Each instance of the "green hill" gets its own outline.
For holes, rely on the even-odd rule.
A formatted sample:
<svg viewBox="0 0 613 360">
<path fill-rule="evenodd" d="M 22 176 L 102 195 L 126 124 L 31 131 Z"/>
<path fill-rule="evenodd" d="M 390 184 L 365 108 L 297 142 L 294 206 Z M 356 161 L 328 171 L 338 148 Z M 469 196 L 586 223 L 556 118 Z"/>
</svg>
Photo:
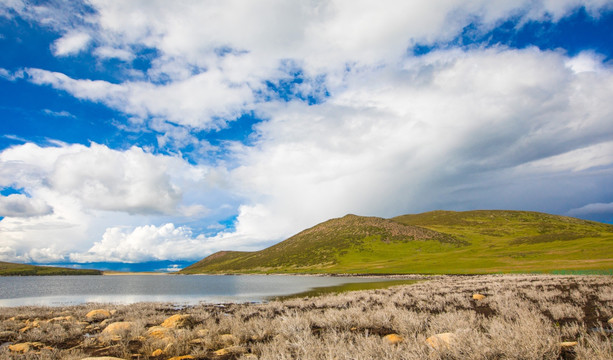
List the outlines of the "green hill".
<svg viewBox="0 0 613 360">
<path fill-rule="evenodd" d="M 255 252 L 218 252 L 184 269 L 181 273 L 360 273 L 456 273 L 461 274 L 507 272 L 613 272 L 613 225 L 535 212 L 488 210 L 462 212 L 438 211 L 386 219 L 351 215 L 321 223 L 269 248 Z"/>
<path fill-rule="evenodd" d="M 57 267 L 37 266 L 33 265 L 12 263 L 4 262 L 0 262 L 0 276 L 15 276 L 38 275 L 100 275 L 103 273 L 99 270 L 79 269 L 74 269 Z"/>
</svg>

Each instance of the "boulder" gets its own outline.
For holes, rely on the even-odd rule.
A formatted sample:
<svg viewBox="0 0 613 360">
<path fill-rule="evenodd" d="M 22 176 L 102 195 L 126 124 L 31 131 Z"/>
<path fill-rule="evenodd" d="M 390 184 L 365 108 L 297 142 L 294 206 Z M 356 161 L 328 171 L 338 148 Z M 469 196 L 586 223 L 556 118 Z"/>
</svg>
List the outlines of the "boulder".
<svg viewBox="0 0 613 360">
<path fill-rule="evenodd" d="M 172 338 L 173 334 L 172 330 L 166 327 L 159 326 L 155 326 L 148 329 L 147 334 L 148 336 L 153 338 L 160 339 Z"/>
<path fill-rule="evenodd" d="M 167 328 L 177 329 L 184 328 L 189 328 L 193 327 L 194 323 L 193 319 L 190 315 L 186 315 L 176 314 L 166 319 L 160 326 Z"/>
<path fill-rule="evenodd" d="M 111 313 L 109 310 L 105 309 L 95 309 L 97 310 L 93 310 L 86 314 L 86 319 L 89 321 L 101 321 L 107 319 L 111 317 Z"/>
<path fill-rule="evenodd" d="M 44 347 L 44 344 L 43 344 L 39 342 L 26 342 L 7 346 L 11 352 L 24 353 L 26 353 L 34 350 L 38 350 Z"/>
<path fill-rule="evenodd" d="M 404 338 L 400 336 L 397 334 L 389 334 L 385 336 L 382 338 L 386 341 L 385 342 L 391 345 L 395 345 L 404 341 Z"/>
<path fill-rule="evenodd" d="M 435 349 L 439 349 L 448 348 L 454 343 L 455 339 L 455 333 L 444 333 L 436 334 L 426 339 L 426 343 L 430 346 Z"/>
<path fill-rule="evenodd" d="M 108 325 L 102 332 L 103 335 L 114 336 L 120 335 L 124 333 L 133 329 L 136 323 L 132 322 L 116 322 Z"/>
<path fill-rule="evenodd" d="M 482 294 L 476 293 L 472 295 L 472 299 L 478 301 L 485 299 L 486 296 Z"/>
</svg>

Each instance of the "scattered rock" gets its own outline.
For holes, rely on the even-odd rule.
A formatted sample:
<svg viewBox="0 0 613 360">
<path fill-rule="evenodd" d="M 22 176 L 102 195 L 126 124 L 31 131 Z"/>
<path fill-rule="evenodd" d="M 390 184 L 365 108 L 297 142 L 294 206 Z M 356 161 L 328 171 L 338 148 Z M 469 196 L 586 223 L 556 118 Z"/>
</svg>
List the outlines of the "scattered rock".
<svg viewBox="0 0 613 360">
<path fill-rule="evenodd" d="M 476 293 L 472 295 L 472 299 L 478 301 L 483 300 L 486 296 L 482 294 Z"/>
<path fill-rule="evenodd" d="M 39 342 L 26 342 L 7 346 L 11 352 L 25 353 L 29 352 L 33 350 L 38 350 L 44 347 L 45 345 Z"/>
<path fill-rule="evenodd" d="M 101 321 L 107 319 L 111 317 L 111 313 L 109 310 L 103 309 L 95 309 L 97 310 L 93 310 L 86 314 L 86 317 L 88 321 Z"/>
<path fill-rule="evenodd" d="M 116 322 L 108 325 L 102 332 L 103 335 L 113 336 L 117 336 L 122 334 L 133 329 L 136 323 L 132 322 Z"/>
<path fill-rule="evenodd" d="M 186 315 L 176 314 L 166 319 L 160 326 L 167 328 L 179 329 L 182 328 L 189 328 L 193 327 L 194 323 L 193 319 L 190 315 Z"/>
<path fill-rule="evenodd" d="M 400 336 L 397 334 L 389 334 L 383 337 L 383 338 L 387 343 L 391 345 L 395 345 L 404 341 L 404 338 Z"/>
<path fill-rule="evenodd" d="M 426 339 L 426 343 L 435 349 L 449 348 L 455 339 L 455 333 L 444 333 L 436 334 Z"/>
<path fill-rule="evenodd" d="M 223 348 L 218 350 L 217 350 L 213 353 L 217 356 L 224 356 L 229 354 L 229 351 L 227 349 Z"/>
<path fill-rule="evenodd" d="M 153 351 L 151 355 L 152 357 L 156 357 L 160 356 L 164 354 L 163 350 L 159 349 L 157 349 Z"/>
<path fill-rule="evenodd" d="M 166 327 L 159 326 L 155 326 L 148 329 L 147 334 L 150 337 L 158 339 L 172 338 L 173 335 L 172 330 Z"/>
</svg>

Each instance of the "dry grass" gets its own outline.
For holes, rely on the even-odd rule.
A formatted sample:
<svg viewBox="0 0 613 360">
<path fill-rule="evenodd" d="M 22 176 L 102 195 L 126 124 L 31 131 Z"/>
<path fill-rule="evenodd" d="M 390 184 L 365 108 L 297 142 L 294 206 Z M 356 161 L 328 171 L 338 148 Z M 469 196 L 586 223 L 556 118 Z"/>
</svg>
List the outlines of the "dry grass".
<svg viewBox="0 0 613 360">
<path fill-rule="evenodd" d="M 605 276 L 490 275 L 486 276 L 445 276 L 412 285 L 258 304 L 201 305 L 179 309 L 169 304 L 144 303 L 131 305 L 109 305 L 103 307 L 116 311 L 109 320 L 86 322 L 86 314 L 101 304 L 61 308 L 32 307 L 3 308 L 0 317 L 0 359 L 80 359 L 90 356 L 114 356 L 126 359 L 167 359 L 173 356 L 190 355 L 197 359 L 516 359 L 613 359 L 613 329 L 607 322 L 613 315 L 613 278 Z M 165 330 L 163 336 L 153 337 L 151 329 L 173 314 L 188 314 L 191 320 L 186 327 Z M 438 333 L 453 333 L 452 342 L 447 346 L 432 347 L 426 343 L 426 338 Z M 101 333 L 109 324 L 120 321 L 132 321 L 131 329 L 112 335 Z M 39 342 L 38 348 L 24 354 L 10 352 L 8 344 Z M 386 342 L 384 336 L 392 333 L 400 335 L 404 341 L 393 345 Z M 562 341 L 577 341 L 577 345 L 567 351 L 560 347 Z M 478 301 L 472 300 L 472 293 L 486 294 L 486 298 Z M 152 355 L 158 348 L 164 353 L 156 357 Z M 72 315 L 69 319 L 48 320 Z"/>
</svg>

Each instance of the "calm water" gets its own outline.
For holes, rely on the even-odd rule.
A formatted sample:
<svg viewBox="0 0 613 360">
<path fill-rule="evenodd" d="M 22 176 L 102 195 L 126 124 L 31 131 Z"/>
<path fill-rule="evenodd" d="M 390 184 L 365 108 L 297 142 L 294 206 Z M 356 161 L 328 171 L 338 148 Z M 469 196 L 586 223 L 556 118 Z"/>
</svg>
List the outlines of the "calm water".
<svg viewBox="0 0 613 360">
<path fill-rule="evenodd" d="M 228 276 L 199 275 L 183 276 L 124 275 L 120 276 L 46 276 L 0 277 L 0 306 L 44 305 L 49 306 L 59 306 L 80 304 L 89 302 L 116 303 L 124 304 L 138 302 L 170 302 L 180 304 L 196 304 L 202 302 L 212 303 L 233 302 L 261 302 L 272 296 L 288 295 L 303 292 L 316 287 L 333 286 L 345 283 L 370 282 L 377 280 L 365 278 L 352 278 L 332 277 L 244 275 Z"/>
</svg>

